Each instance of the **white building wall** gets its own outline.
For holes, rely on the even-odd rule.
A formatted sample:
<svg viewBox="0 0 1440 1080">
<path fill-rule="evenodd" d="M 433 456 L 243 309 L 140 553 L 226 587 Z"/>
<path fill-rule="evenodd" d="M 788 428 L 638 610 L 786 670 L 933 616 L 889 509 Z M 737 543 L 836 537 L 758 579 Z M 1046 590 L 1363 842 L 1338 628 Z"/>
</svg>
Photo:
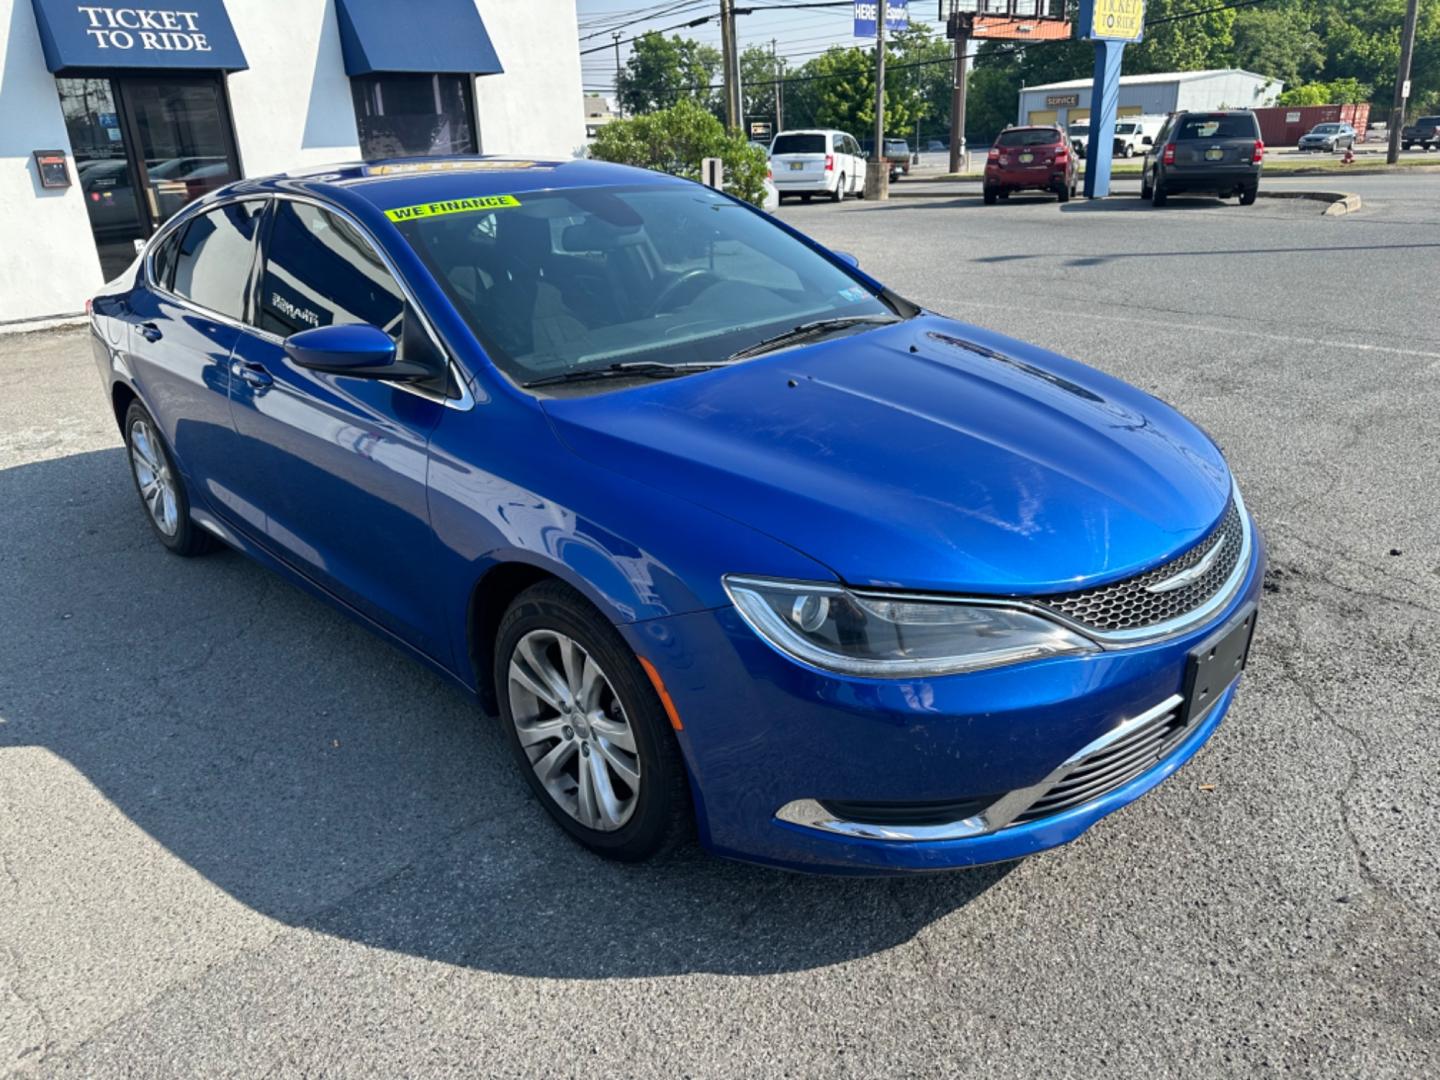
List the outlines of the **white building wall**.
<svg viewBox="0 0 1440 1080">
<path fill-rule="evenodd" d="M 1273 104 L 1284 84 L 1243 71 L 1228 71 L 1201 78 L 1186 80 L 1179 84 L 1178 109 L 1200 111 L 1224 107 L 1235 108 L 1254 108 Z"/>
<path fill-rule="evenodd" d="M 73 159 L 53 75 L 47 70 L 30 0 L 0 0 L 0 267 L 0 326 L 82 311 L 85 300 L 103 281 L 79 183 L 61 192 L 41 189 L 31 155 L 35 149 L 65 149 L 75 181 Z M 334 0 L 229 0 L 226 7 L 250 68 L 226 79 L 243 174 L 257 176 L 309 165 L 358 160 L 359 147 L 349 79 L 345 74 Z M 506 72 L 476 79 L 476 104 L 483 152 L 569 158 L 586 142 L 575 0 L 475 0 Z"/>
<path fill-rule="evenodd" d="M 228 75 L 229 96 L 242 168 L 246 176 L 260 176 L 301 167 L 358 160 L 360 151 L 349 77 L 345 74 L 334 0 L 229 0 L 226 8 L 250 69 Z"/>
<path fill-rule="evenodd" d="M 476 99 L 481 146 L 483 153 L 570 158 L 585 145 L 584 108 L 575 0 L 477 0 L 477 4 L 505 73 L 476 78 Z"/>
<path fill-rule="evenodd" d="M 67 161 L 73 186 L 63 190 L 41 189 L 31 151 L 38 149 L 62 149 L 71 154 L 54 78 L 46 68 L 30 0 L 0 0 L 0 171 L 0 324 L 83 311 L 84 299 L 102 284 L 100 267 L 73 161 Z"/>
</svg>

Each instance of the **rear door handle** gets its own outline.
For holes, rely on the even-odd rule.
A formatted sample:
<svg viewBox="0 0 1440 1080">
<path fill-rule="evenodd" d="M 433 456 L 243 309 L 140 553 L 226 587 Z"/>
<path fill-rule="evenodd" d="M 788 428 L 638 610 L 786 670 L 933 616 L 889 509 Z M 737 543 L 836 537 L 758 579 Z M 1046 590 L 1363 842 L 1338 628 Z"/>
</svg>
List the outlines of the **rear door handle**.
<svg viewBox="0 0 1440 1080">
<path fill-rule="evenodd" d="M 241 379 L 252 387 L 258 389 L 266 388 L 273 384 L 273 377 L 258 364 L 237 361 L 232 364 L 231 371 L 233 375 Z"/>
<path fill-rule="evenodd" d="M 138 331 L 148 342 L 155 342 L 161 339 L 163 335 L 157 325 L 153 322 L 145 322 L 138 325 Z"/>
</svg>

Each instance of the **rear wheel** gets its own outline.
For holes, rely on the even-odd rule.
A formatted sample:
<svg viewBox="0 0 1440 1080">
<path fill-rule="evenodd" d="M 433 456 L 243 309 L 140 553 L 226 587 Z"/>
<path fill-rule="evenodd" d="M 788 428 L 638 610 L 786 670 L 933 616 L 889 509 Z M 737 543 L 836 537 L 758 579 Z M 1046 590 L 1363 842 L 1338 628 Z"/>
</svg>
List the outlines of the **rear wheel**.
<svg viewBox="0 0 1440 1080">
<path fill-rule="evenodd" d="M 1002 201 L 1008 201 L 1011 194 L 1010 189 L 1001 188 L 998 192 L 998 198 Z"/>
<path fill-rule="evenodd" d="M 1061 203 L 1065 203 L 1069 201 L 1073 192 L 1069 185 L 1062 181 L 1062 183 L 1056 192 L 1057 199 Z"/>
<path fill-rule="evenodd" d="M 681 755 L 665 710 L 636 658 L 607 620 L 568 585 L 550 580 L 522 592 L 507 612 L 498 631 L 494 676 L 506 734 L 523 775 L 548 813 L 569 836 L 599 855 L 622 861 L 640 861 L 664 852 L 689 837 L 693 827 L 691 801 Z"/>
<path fill-rule="evenodd" d="M 1251 205 L 1256 201 L 1258 193 L 1258 188 L 1248 188 L 1242 190 L 1239 194 L 1239 204 L 1243 206 L 1247 206 Z"/>
<path fill-rule="evenodd" d="M 1402 149 L 1406 151 L 1410 151 L 1412 144 L 1408 142 L 1402 142 Z"/>
<path fill-rule="evenodd" d="M 140 402 L 136 401 L 129 406 L 124 423 L 124 433 L 131 466 L 132 477 L 153 531 L 162 544 L 172 553 L 186 557 L 202 554 L 215 547 L 214 538 L 191 521 L 188 497 L 183 480 L 160 436 L 154 420 Z"/>
<path fill-rule="evenodd" d="M 1168 199 L 1167 193 L 1158 181 L 1152 186 L 1151 195 L 1151 202 L 1153 207 L 1161 207 L 1165 205 Z"/>
<path fill-rule="evenodd" d="M 1141 200 L 1148 200 L 1152 197 L 1153 189 L 1150 183 L 1149 174 L 1142 172 L 1142 177 L 1140 193 Z"/>
<path fill-rule="evenodd" d="M 845 198 L 847 181 L 843 172 L 839 177 L 838 182 L 830 197 L 832 202 L 841 202 Z"/>
<path fill-rule="evenodd" d="M 812 199 L 812 194 L 806 193 L 801 195 L 801 199 L 802 203 L 807 204 L 811 203 Z"/>
<path fill-rule="evenodd" d="M 998 193 L 996 189 L 992 187 L 985 187 L 983 190 L 983 200 L 986 205 L 993 205 L 997 203 L 998 199 Z"/>
</svg>

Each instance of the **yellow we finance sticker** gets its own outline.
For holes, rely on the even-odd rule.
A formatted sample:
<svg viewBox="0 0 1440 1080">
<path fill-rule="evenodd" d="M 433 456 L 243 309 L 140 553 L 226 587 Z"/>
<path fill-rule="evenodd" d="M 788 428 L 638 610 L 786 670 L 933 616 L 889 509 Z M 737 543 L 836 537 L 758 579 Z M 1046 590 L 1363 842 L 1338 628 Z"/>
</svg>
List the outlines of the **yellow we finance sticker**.
<svg viewBox="0 0 1440 1080">
<path fill-rule="evenodd" d="M 512 195 L 497 195 L 440 201 L 387 210 L 384 215 L 394 222 L 402 222 L 410 220 L 460 213 L 466 213 L 521 206 L 520 201 Z"/>
</svg>

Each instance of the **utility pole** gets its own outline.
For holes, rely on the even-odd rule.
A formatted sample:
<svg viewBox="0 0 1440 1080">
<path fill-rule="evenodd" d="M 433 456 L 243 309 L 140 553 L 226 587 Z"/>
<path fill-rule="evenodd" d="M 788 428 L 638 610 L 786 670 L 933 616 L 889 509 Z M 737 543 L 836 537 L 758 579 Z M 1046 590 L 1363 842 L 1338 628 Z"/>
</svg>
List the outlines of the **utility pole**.
<svg viewBox="0 0 1440 1080">
<path fill-rule="evenodd" d="M 616 106 L 618 115 L 623 118 L 624 114 L 623 102 L 620 95 L 621 77 L 622 72 L 620 46 L 622 31 L 612 31 L 615 51 L 616 77 L 615 83 L 616 93 Z"/>
<path fill-rule="evenodd" d="M 879 0 L 877 5 L 876 44 L 876 93 L 874 139 L 874 147 L 870 164 L 866 174 L 865 193 L 867 199 L 888 200 L 888 170 L 884 155 L 885 52 L 885 38 L 887 14 L 887 0 Z"/>
<path fill-rule="evenodd" d="M 1399 161 L 1401 131 L 1408 97 L 1419 0 L 1408 0 L 1402 36 L 1401 50 L 1394 97 L 1394 105 L 1390 120 L 1388 135 L 1387 163 L 1393 165 Z"/>
<path fill-rule="evenodd" d="M 950 18 L 950 26 L 953 33 L 954 45 L 950 131 L 949 172 L 956 174 L 965 168 L 964 138 L 967 101 L 968 49 L 973 15 L 957 11 L 952 0 Z"/>
<path fill-rule="evenodd" d="M 736 38 L 734 0 L 720 0 L 720 13 L 726 122 L 729 129 L 736 132 L 741 130 L 743 122 Z"/>
<path fill-rule="evenodd" d="M 782 64 L 777 55 L 777 42 L 772 37 L 772 73 L 774 77 L 775 124 L 774 133 L 778 134 L 783 128 L 783 87 Z"/>
</svg>

